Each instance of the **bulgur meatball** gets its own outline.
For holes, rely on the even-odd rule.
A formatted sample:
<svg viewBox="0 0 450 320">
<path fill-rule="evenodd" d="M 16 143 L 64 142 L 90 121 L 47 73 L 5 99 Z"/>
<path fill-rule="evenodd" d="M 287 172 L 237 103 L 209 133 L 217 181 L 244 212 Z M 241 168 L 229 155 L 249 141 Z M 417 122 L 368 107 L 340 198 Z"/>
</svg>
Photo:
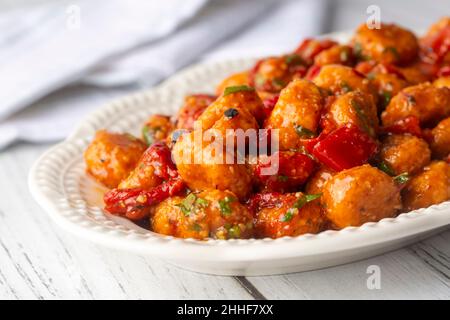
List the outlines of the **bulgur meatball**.
<svg viewBox="0 0 450 320">
<path fill-rule="evenodd" d="M 307 66 L 304 60 L 297 54 L 288 55 L 277 57 L 272 57 L 260 60 L 253 68 L 249 75 L 249 83 L 261 94 L 262 93 L 263 98 L 267 98 L 265 93 L 275 94 L 278 93 L 294 79 L 302 77 L 306 74 Z"/>
<path fill-rule="evenodd" d="M 436 161 L 424 168 L 422 172 L 413 177 L 402 191 L 402 195 L 403 207 L 405 212 L 421 208 L 423 208 L 446 201 L 450 199 L 450 164 L 443 161 Z"/>
<path fill-rule="evenodd" d="M 326 182 L 323 188 L 322 202 L 325 207 L 326 216 L 336 228 L 341 229 L 350 226 L 359 226 L 367 222 L 375 222 L 385 218 L 395 216 L 401 208 L 400 192 L 398 188 L 391 177 L 383 172 L 369 165 L 364 165 L 339 172 Z"/>
<path fill-rule="evenodd" d="M 322 193 L 322 190 L 326 182 L 333 177 L 336 173 L 337 172 L 325 166 L 322 166 L 309 180 L 305 188 L 306 193 L 309 194 L 317 194 Z"/>
<path fill-rule="evenodd" d="M 225 79 L 217 86 L 216 90 L 216 94 L 219 96 L 223 94 L 225 89 L 228 87 L 247 85 L 248 86 L 250 82 L 249 79 L 249 71 L 244 71 L 246 72 L 242 72 L 233 74 Z"/>
<path fill-rule="evenodd" d="M 217 121 L 225 117 L 235 122 L 241 119 L 248 123 L 254 123 L 255 119 L 260 122 L 264 117 L 264 107 L 263 103 L 254 89 L 247 86 L 243 86 L 239 87 L 229 87 L 229 92 L 226 92 L 215 101 L 207 107 L 197 120 L 203 130 L 212 128 Z M 246 126 L 242 123 L 242 124 L 235 123 L 231 128 L 239 127 L 245 130 Z M 236 114 L 233 110 L 242 110 L 244 111 Z M 246 116 L 250 114 L 252 117 Z"/>
<path fill-rule="evenodd" d="M 353 41 L 355 55 L 361 59 L 365 60 L 370 59 L 380 62 L 398 64 L 406 64 L 411 62 L 417 57 L 419 46 L 416 36 L 410 31 L 393 24 L 381 24 L 381 28 L 376 28 L 370 29 L 366 24 L 362 24 L 356 31 Z"/>
<path fill-rule="evenodd" d="M 353 51 L 351 47 L 346 45 L 336 45 L 332 47 L 321 52 L 316 56 L 314 60 L 314 64 L 318 66 L 322 66 L 332 64 L 336 64 L 352 66 L 354 64 L 355 58 L 353 54 Z"/>
<path fill-rule="evenodd" d="M 279 146 L 280 150 L 286 150 L 298 148 L 301 144 L 301 139 L 310 138 L 316 134 L 320 118 L 320 114 L 323 107 L 324 100 L 321 92 L 317 86 L 307 80 L 297 79 L 289 84 L 281 93 L 279 98 L 271 114 L 266 122 L 265 127 L 269 129 L 279 129 Z"/>
<path fill-rule="evenodd" d="M 369 79 L 366 78 L 361 74 L 350 67 L 339 65 L 326 65 L 321 68 L 318 74 L 311 80 L 319 87 L 329 91 L 333 94 L 340 95 L 351 91 L 358 90 L 374 96 L 376 100 L 376 91 Z"/>
<path fill-rule="evenodd" d="M 236 196 L 232 193 L 228 191 L 210 190 L 206 190 L 200 193 L 191 193 L 184 197 L 173 197 L 164 201 L 154 208 L 150 220 L 153 231 L 163 234 L 183 238 L 192 238 L 201 240 L 206 238 L 223 239 L 246 239 L 253 236 L 253 216 L 244 205 L 240 204 Z"/>
<path fill-rule="evenodd" d="M 433 85 L 439 88 L 444 87 L 450 88 L 450 76 L 444 76 L 446 77 L 441 77 L 437 79 L 433 82 Z"/>
<path fill-rule="evenodd" d="M 405 118 L 409 116 L 414 116 L 418 118 L 422 126 L 433 126 L 440 120 L 450 115 L 450 89 L 445 87 L 441 88 L 434 87 L 429 83 L 425 83 L 405 88 L 392 99 L 386 109 L 382 114 L 382 121 L 385 126 L 393 125 L 397 121 Z"/>
<path fill-rule="evenodd" d="M 155 115 L 150 116 L 144 125 L 142 129 L 142 137 L 145 142 L 150 145 L 156 142 L 163 141 L 168 137 L 175 127 L 171 120 L 169 116 L 155 114 Z"/>
<path fill-rule="evenodd" d="M 355 125 L 368 134 L 373 137 L 375 137 L 379 127 L 377 112 L 377 108 L 374 102 L 373 96 L 360 91 L 352 91 L 337 97 L 335 101 L 328 107 L 322 119 L 323 131 L 330 132 L 335 129 L 350 123 Z"/>
<path fill-rule="evenodd" d="M 176 128 L 180 129 L 193 130 L 194 123 L 207 107 L 215 101 L 216 97 L 212 95 L 202 94 L 195 94 L 193 95 L 189 95 L 185 97 L 184 105 L 180 108 L 177 114 L 176 119 Z"/>
<path fill-rule="evenodd" d="M 235 194 L 239 199 L 243 199 L 251 192 L 252 186 L 252 179 L 250 170 L 246 164 L 240 164 L 235 161 L 232 163 L 227 163 L 226 158 L 227 154 L 222 145 L 213 145 L 214 142 L 204 141 L 207 139 L 195 139 L 195 131 L 179 138 L 173 148 L 172 153 L 175 162 L 179 173 L 183 180 L 189 188 L 194 191 L 201 191 L 207 189 L 229 190 Z"/>
<path fill-rule="evenodd" d="M 94 139 L 84 153 L 84 157 L 87 168 L 87 172 L 93 176 L 98 181 L 110 188 L 117 187 L 121 180 L 127 177 L 135 167 L 146 148 L 145 143 L 129 134 L 123 134 L 111 133 L 104 130 L 100 130 L 96 134 Z"/>
<path fill-rule="evenodd" d="M 431 130 L 430 149 L 431 147 L 433 157 L 437 159 L 442 159 L 446 157 L 450 154 L 450 117 L 439 122 L 437 126 Z"/>
<path fill-rule="evenodd" d="M 308 233 L 316 234 L 323 230 L 326 224 L 326 219 L 323 214 L 320 202 L 317 198 L 320 195 L 309 196 L 299 192 L 298 193 L 284 194 L 280 195 L 276 205 L 263 208 L 257 212 L 255 220 L 255 233 L 257 238 L 277 238 L 285 236 L 297 236 Z"/>
<path fill-rule="evenodd" d="M 383 140 L 380 152 L 380 159 L 389 169 L 393 175 L 398 175 L 404 173 L 414 174 L 419 171 L 430 162 L 431 153 L 427 143 L 422 139 L 412 135 L 404 134 L 406 135 L 389 135 Z"/>
</svg>

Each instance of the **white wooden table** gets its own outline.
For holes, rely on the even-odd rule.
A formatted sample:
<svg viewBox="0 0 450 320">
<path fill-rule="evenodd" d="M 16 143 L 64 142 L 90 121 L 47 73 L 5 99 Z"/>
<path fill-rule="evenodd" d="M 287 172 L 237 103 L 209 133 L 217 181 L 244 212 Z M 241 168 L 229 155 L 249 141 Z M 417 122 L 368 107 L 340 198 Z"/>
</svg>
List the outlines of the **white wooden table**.
<svg viewBox="0 0 450 320">
<path fill-rule="evenodd" d="M 420 299 L 450 299 L 450 230 L 401 250 L 352 264 L 317 271 L 279 276 L 261 277 L 221 277 L 197 274 L 182 270 L 157 260 L 122 252 L 118 252 L 91 244 L 65 233 L 55 225 L 32 199 L 27 188 L 27 173 L 34 160 L 50 146 L 45 145 L 37 146 L 19 143 L 0 154 L 0 299 L 93 299 L 182 299 L 186 298 L 197 299 L 307 299 L 328 298 L 369 299 L 374 298 L 387 299 L 391 298 Z M 369 265 L 378 265 L 381 270 L 381 289 L 369 290 L 366 283 L 369 276 L 366 272 Z"/>
</svg>

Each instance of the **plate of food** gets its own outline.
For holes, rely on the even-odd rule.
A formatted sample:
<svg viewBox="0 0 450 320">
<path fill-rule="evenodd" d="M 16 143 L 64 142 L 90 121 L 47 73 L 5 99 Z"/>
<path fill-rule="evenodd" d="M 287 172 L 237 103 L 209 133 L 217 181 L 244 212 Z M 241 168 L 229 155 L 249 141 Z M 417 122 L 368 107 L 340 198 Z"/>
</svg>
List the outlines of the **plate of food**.
<svg viewBox="0 0 450 320">
<path fill-rule="evenodd" d="M 159 258 L 188 270 L 221 275 L 265 275 L 304 271 L 347 263 L 393 250 L 447 228 L 450 223 L 450 18 L 442 18 L 421 37 L 400 26 L 385 23 L 378 29 L 363 24 L 353 33 L 337 33 L 303 41 L 297 49 L 283 55 L 256 59 L 248 58 L 198 64 L 182 71 L 159 86 L 112 102 L 95 112 L 79 125 L 66 140 L 50 149 L 37 160 L 29 175 L 30 190 L 34 198 L 57 224 L 72 234 L 108 247 Z"/>
</svg>

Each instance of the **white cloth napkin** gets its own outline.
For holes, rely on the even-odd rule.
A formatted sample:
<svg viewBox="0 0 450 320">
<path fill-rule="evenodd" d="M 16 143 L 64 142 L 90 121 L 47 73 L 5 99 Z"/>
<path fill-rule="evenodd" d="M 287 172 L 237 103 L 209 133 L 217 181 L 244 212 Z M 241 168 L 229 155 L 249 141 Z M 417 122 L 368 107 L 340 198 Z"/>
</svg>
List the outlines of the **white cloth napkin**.
<svg viewBox="0 0 450 320">
<path fill-rule="evenodd" d="M 24 107 L 53 91 L 71 83 L 81 83 L 105 87 L 100 89 L 89 87 L 63 89 L 25 110 L 15 114 L 0 123 L 0 149 L 16 140 L 43 142 L 63 139 L 78 121 L 100 103 L 124 92 L 126 88 L 154 85 L 167 77 L 180 68 L 196 60 L 261 55 L 293 49 L 303 37 L 316 35 L 322 31 L 326 0 L 210 0 L 207 5 L 205 0 L 170 0 L 161 8 L 153 8 L 159 14 L 144 12 L 152 6 L 142 5 L 145 1 L 139 1 L 139 9 L 135 16 L 130 1 L 121 1 L 128 4 L 119 10 L 119 0 L 101 0 L 89 3 L 89 7 L 85 7 L 87 0 L 77 2 L 81 11 L 81 24 L 78 30 L 60 30 L 53 32 L 56 26 L 61 26 L 62 20 L 55 12 L 62 9 L 60 2 L 36 9 L 42 13 L 20 22 L 17 28 L 7 28 L 11 24 L 12 14 L 5 20 L 0 13 L 0 27 L 10 35 L 0 35 L 0 61 L 14 61 L 7 65 L 0 63 L 0 85 L 8 90 L 0 90 L 0 119 Z M 164 12 L 173 10 L 175 3 L 182 4 L 167 22 Z M 37 31 L 32 28 L 39 21 L 45 23 Z M 123 91 L 107 88 L 127 85 Z M 100 17 L 107 18 L 109 22 L 94 22 Z M 22 34 L 25 29 L 32 34 L 26 36 Z M 23 17 L 19 12 L 15 18 Z"/>
</svg>

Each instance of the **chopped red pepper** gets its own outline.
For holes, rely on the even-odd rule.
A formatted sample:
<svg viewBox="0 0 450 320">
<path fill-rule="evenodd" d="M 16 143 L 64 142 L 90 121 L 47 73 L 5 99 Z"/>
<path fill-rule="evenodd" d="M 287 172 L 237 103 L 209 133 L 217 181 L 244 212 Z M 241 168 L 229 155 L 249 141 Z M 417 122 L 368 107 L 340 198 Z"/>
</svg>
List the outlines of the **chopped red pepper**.
<svg viewBox="0 0 450 320">
<path fill-rule="evenodd" d="M 450 76 L 450 66 L 445 66 L 441 68 L 440 68 L 438 72 L 437 71 L 437 76 L 440 77 L 446 77 Z"/>
<path fill-rule="evenodd" d="M 338 44 L 338 43 L 332 40 L 327 39 L 319 40 L 313 39 L 307 38 L 309 39 L 305 39 L 295 51 L 296 54 L 298 54 L 305 60 L 309 63 L 312 63 L 315 57 L 321 52 L 334 46 Z"/>
<path fill-rule="evenodd" d="M 433 63 L 439 63 L 446 55 L 450 50 L 450 26 L 445 26 L 447 27 L 442 28 L 439 32 L 422 40 L 422 47 L 423 49 L 421 53 L 423 54 L 422 59 L 428 62 Z"/>
<path fill-rule="evenodd" d="M 171 196 L 175 195 L 184 190 L 184 183 L 179 177 L 174 179 L 171 179 L 149 190 L 145 190 L 137 188 L 135 189 L 113 189 L 106 193 L 104 197 L 105 209 L 112 214 L 124 216 L 129 219 L 134 220 L 139 220 L 148 216 L 150 207 L 159 203 Z"/>
<path fill-rule="evenodd" d="M 315 145 L 311 153 L 321 162 L 334 170 L 339 171 L 361 165 L 365 163 L 376 153 L 378 145 L 371 137 L 362 131 L 357 126 L 351 125 L 347 125 L 347 126 L 336 129 Z"/>
<path fill-rule="evenodd" d="M 260 162 L 256 167 L 255 174 L 261 184 L 265 190 L 284 192 L 293 190 L 306 182 L 309 177 L 313 172 L 315 168 L 315 162 L 308 156 L 300 152 L 284 151 L 278 151 L 269 157 L 268 161 L 264 163 Z M 271 166 L 274 170 L 270 170 Z M 270 173 L 266 171 L 274 171 Z"/>
<path fill-rule="evenodd" d="M 184 184 L 179 175 L 175 165 L 172 160 L 170 150 L 164 143 L 160 142 L 152 145 L 145 151 L 139 163 L 146 166 L 153 166 L 155 169 L 154 174 L 166 181 L 150 190 L 145 190 L 140 188 L 128 189 L 113 189 L 106 193 L 104 197 L 105 206 L 105 210 L 113 214 L 122 215 L 132 220 L 139 220 L 148 216 L 150 206 L 154 205 L 184 190 Z"/>
<path fill-rule="evenodd" d="M 264 116 L 263 119 L 265 119 L 269 117 L 276 104 L 277 103 L 279 98 L 279 94 L 277 94 L 273 96 L 264 100 L 263 103 L 264 104 L 263 111 Z"/>
<path fill-rule="evenodd" d="M 420 138 L 423 136 L 421 127 L 420 126 L 420 122 L 418 118 L 414 116 L 409 116 L 405 118 L 397 121 L 393 124 L 384 128 L 383 129 L 382 131 L 386 133 L 399 134 L 409 134 L 414 135 Z"/>
<path fill-rule="evenodd" d="M 256 213 L 263 208 L 271 208 L 276 206 L 279 205 L 280 201 L 281 194 L 277 192 L 266 192 L 264 193 L 260 193 L 256 194 L 247 202 L 247 206 L 250 212 L 254 214 Z"/>
<path fill-rule="evenodd" d="M 321 66 L 317 65 L 312 65 L 308 70 L 305 78 L 308 80 L 312 81 L 319 73 L 321 69 Z"/>
</svg>

